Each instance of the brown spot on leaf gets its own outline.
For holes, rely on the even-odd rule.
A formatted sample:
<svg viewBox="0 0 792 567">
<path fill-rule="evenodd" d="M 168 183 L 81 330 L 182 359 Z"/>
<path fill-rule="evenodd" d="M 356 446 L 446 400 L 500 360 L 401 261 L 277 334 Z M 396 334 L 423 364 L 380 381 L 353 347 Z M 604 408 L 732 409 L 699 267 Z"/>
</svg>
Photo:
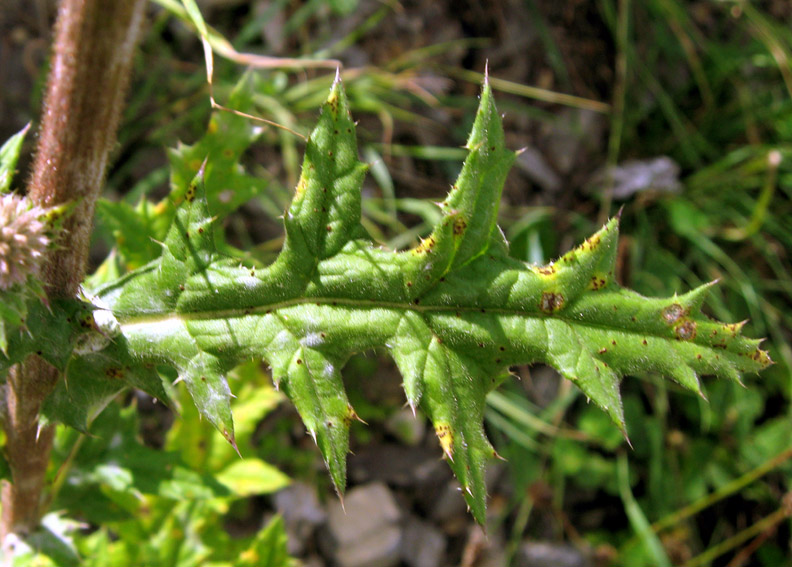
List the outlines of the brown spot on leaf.
<svg viewBox="0 0 792 567">
<path fill-rule="evenodd" d="M 679 304 L 675 303 L 666 307 L 662 310 L 661 315 L 663 319 L 667 324 L 672 325 L 685 315 L 685 309 Z"/>
<path fill-rule="evenodd" d="M 675 333 L 678 339 L 681 340 L 687 341 L 695 339 L 696 335 L 697 327 L 695 322 L 691 320 L 686 320 L 682 322 L 682 323 L 675 327 Z"/>
<path fill-rule="evenodd" d="M 565 301 L 564 294 L 552 292 L 543 292 L 539 306 L 542 311 L 546 313 L 552 313 L 558 311 L 563 307 Z"/>
<path fill-rule="evenodd" d="M 737 323 L 727 324 L 725 326 L 726 331 L 730 333 L 732 337 L 736 337 L 740 332 L 745 323 L 746 322 L 741 322 Z"/>
<path fill-rule="evenodd" d="M 454 235 L 458 236 L 463 234 L 467 226 L 466 222 L 462 217 L 457 217 L 454 222 L 453 231 Z"/>
<path fill-rule="evenodd" d="M 108 379 L 115 380 L 119 380 L 124 378 L 124 370 L 121 368 L 112 366 L 105 369 L 105 375 Z"/>
<path fill-rule="evenodd" d="M 546 276 L 552 276 L 558 271 L 554 264 L 538 267 L 533 268 L 535 272 L 541 275 Z"/>
<path fill-rule="evenodd" d="M 590 282 L 589 287 L 591 290 L 596 291 L 601 289 L 605 287 L 607 280 L 603 277 L 597 275 L 593 275 Z"/>
</svg>

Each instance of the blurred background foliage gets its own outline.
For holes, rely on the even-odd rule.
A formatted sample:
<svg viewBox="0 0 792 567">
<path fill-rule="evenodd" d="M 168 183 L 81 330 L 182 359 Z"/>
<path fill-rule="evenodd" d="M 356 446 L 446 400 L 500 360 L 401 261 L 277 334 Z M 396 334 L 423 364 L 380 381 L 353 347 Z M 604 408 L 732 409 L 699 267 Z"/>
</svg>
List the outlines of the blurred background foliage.
<svg viewBox="0 0 792 567">
<path fill-rule="evenodd" d="M 360 155 L 372 168 L 364 187 L 364 223 L 376 240 L 396 249 L 412 245 L 438 218 L 428 200 L 440 200 L 460 168 L 484 70 L 488 68 L 511 148 L 524 148 L 505 188 L 500 221 L 518 259 L 546 263 L 586 237 L 608 217 L 623 209 L 618 279 L 645 295 L 670 295 L 715 279 L 721 280 L 707 304 L 714 318 L 747 322 L 746 335 L 763 337 L 776 365 L 741 386 L 707 379 L 707 403 L 651 375 L 623 381 L 630 448 L 602 411 L 588 406 L 584 396 L 545 367 L 515 368 L 519 378 L 489 397 L 487 429 L 507 463 L 503 480 L 493 484 L 489 534 L 508 565 L 526 540 L 568 541 L 594 565 L 790 565 L 792 488 L 792 5 L 787 0 L 741 1 L 689 0 L 438 0 L 205 0 L 199 4 L 216 37 L 237 52 L 299 59 L 285 66 L 258 58 L 254 66 L 215 56 L 214 94 L 219 103 L 307 135 L 334 76 L 334 69 L 315 68 L 298 60 L 337 59 L 359 127 Z M 82 533 L 62 557 L 91 556 L 90 565 L 289 565 L 281 520 L 259 532 L 260 518 L 272 512 L 269 495 L 293 478 L 317 485 L 332 499 L 317 453 L 304 436 L 293 411 L 270 389 L 266 370 L 253 364 L 237 370 L 234 385 L 242 462 L 184 402 L 180 417 L 140 396 L 126 396 L 99 418 L 89 439 L 65 430 L 59 436 L 53 508 L 83 523 L 54 522 L 63 534 Z M 269 263 L 283 243 L 280 220 L 299 173 L 303 144 L 299 135 L 230 113 L 211 111 L 199 40 L 175 1 L 153 2 L 106 195 L 98 208 L 93 282 L 111 278 L 154 258 L 173 212 L 169 195 L 182 189 L 195 161 L 211 155 L 206 184 L 212 210 L 224 219 L 226 231 L 217 244 L 250 265 Z M 38 114 L 53 8 L 49 1 L 8 0 L 0 20 L 0 138 L 5 139 Z M 369 426 L 355 428 L 353 449 L 408 437 L 385 425 L 404 403 L 394 365 L 367 353 L 350 361 L 345 374 L 356 407 Z M 447 560 L 463 565 L 465 546 L 450 536 Z"/>
</svg>

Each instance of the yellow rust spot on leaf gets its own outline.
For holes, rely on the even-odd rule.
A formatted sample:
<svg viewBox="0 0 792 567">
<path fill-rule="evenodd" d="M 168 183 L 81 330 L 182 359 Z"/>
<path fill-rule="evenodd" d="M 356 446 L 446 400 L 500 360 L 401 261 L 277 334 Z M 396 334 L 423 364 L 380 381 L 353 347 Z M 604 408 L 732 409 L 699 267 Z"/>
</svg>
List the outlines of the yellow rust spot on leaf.
<svg viewBox="0 0 792 567">
<path fill-rule="evenodd" d="M 296 187 L 296 196 L 300 196 L 305 192 L 307 183 L 305 177 L 301 176 Z"/>
<path fill-rule="evenodd" d="M 348 404 L 347 407 L 347 412 L 344 418 L 345 425 L 349 426 L 350 423 L 355 420 L 359 421 L 365 424 L 366 422 L 359 417 L 352 406 Z"/>
<path fill-rule="evenodd" d="M 193 180 L 188 186 L 185 192 L 184 198 L 186 202 L 191 203 L 194 201 L 197 195 L 197 181 Z"/>
<path fill-rule="evenodd" d="M 758 348 L 751 352 L 740 356 L 745 356 L 757 363 L 763 368 L 772 365 L 774 363 L 767 352 Z"/>
<path fill-rule="evenodd" d="M 450 460 L 453 460 L 454 445 L 454 437 L 451 429 L 451 425 L 446 423 L 440 423 L 435 426 L 435 431 L 443 451 Z"/>
<path fill-rule="evenodd" d="M 90 330 L 95 331 L 99 331 L 99 327 L 97 325 L 92 312 L 90 312 L 80 317 L 79 322 L 81 328 Z"/>
<path fill-rule="evenodd" d="M 733 337 L 737 337 L 741 332 L 742 329 L 746 322 L 742 321 L 737 323 L 728 324 L 724 325 L 725 330 Z"/>
<path fill-rule="evenodd" d="M 559 263 L 570 264 L 577 262 L 578 258 L 577 256 L 579 249 L 572 249 L 565 254 L 560 258 Z"/>
<path fill-rule="evenodd" d="M 588 289 L 595 291 L 602 289 L 607 286 L 609 278 L 607 274 L 600 272 L 595 272 L 592 276 L 589 284 Z"/>
<path fill-rule="evenodd" d="M 601 243 L 601 237 L 598 235 L 593 235 L 585 240 L 578 248 L 582 251 L 592 251 L 598 247 Z"/>
<path fill-rule="evenodd" d="M 434 236 L 429 238 L 422 240 L 420 244 L 411 251 L 415 254 L 431 253 L 436 243 Z"/>
<path fill-rule="evenodd" d="M 555 264 L 549 264 L 544 266 L 532 266 L 531 269 L 533 272 L 545 277 L 553 277 L 557 272 L 557 268 Z"/>
<path fill-rule="evenodd" d="M 338 110 L 339 100 L 337 91 L 334 88 L 331 93 L 326 102 L 329 107 L 334 115 L 337 116 L 338 114 Z"/>
<path fill-rule="evenodd" d="M 453 233 L 457 236 L 462 235 L 467 227 L 466 221 L 462 217 L 458 217 L 454 220 L 453 229 Z"/>
</svg>

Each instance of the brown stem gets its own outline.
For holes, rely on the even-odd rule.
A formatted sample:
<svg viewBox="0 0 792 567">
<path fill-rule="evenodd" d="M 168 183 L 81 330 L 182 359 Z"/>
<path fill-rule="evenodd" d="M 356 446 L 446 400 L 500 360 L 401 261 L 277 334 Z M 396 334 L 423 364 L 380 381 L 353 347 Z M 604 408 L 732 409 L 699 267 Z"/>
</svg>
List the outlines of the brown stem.
<svg viewBox="0 0 792 567">
<path fill-rule="evenodd" d="M 132 57 L 143 18 L 145 0 L 62 0 L 56 25 L 55 48 L 52 60 L 39 143 L 28 193 L 33 200 L 47 206 L 77 201 L 77 208 L 64 225 L 68 242 L 52 255 L 47 269 L 47 279 L 52 294 L 71 296 L 75 293 L 83 277 L 88 251 L 95 203 L 103 184 L 109 155 L 115 144 L 118 120 L 131 69 Z"/>
<path fill-rule="evenodd" d="M 144 16 L 145 0 L 61 0 L 56 24 L 55 39 L 38 147 L 27 194 L 38 204 L 49 206 L 71 202 L 76 204 L 64 227 L 57 249 L 50 254 L 43 268 L 48 295 L 52 297 L 74 297 L 83 278 L 88 254 L 95 203 L 103 185 L 109 156 L 115 144 L 118 121 L 131 70 L 133 55 Z M 5 450 L 10 465 L 12 482 L 3 481 L 0 532 L 4 549 L 8 552 L 6 536 L 11 533 L 23 535 L 35 528 L 40 518 L 42 494 L 53 435 L 51 428 L 39 431 L 38 413 L 42 402 L 58 381 L 58 372 L 40 359 L 32 357 L 12 370 L 3 391 L 2 410 L 7 440 Z"/>
<path fill-rule="evenodd" d="M 9 374 L 4 390 L 4 427 L 6 434 L 6 457 L 11 467 L 13 482 L 2 481 L 2 516 L 0 520 L 4 551 L 8 552 L 6 537 L 11 532 L 26 536 L 38 523 L 41 497 L 55 428 L 47 427 L 39 431 L 38 414 L 40 402 L 53 387 L 58 377 L 57 372 L 39 357 L 30 357 L 25 363 L 14 367 Z"/>
</svg>

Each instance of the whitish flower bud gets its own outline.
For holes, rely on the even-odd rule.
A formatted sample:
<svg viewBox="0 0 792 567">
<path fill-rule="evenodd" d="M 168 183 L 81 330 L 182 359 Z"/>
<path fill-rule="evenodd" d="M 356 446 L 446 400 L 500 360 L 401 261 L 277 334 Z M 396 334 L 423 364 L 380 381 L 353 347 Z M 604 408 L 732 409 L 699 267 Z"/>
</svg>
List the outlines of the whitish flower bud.
<svg viewBox="0 0 792 567">
<path fill-rule="evenodd" d="M 32 205 L 29 199 L 12 194 L 0 195 L 0 290 L 7 290 L 17 283 L 24 283 L 30 275 L 37 277 L 40 263 L 51 240 L 48 234 L 49 226 L 46 220 L 48 209 Z"/>
</svg>

